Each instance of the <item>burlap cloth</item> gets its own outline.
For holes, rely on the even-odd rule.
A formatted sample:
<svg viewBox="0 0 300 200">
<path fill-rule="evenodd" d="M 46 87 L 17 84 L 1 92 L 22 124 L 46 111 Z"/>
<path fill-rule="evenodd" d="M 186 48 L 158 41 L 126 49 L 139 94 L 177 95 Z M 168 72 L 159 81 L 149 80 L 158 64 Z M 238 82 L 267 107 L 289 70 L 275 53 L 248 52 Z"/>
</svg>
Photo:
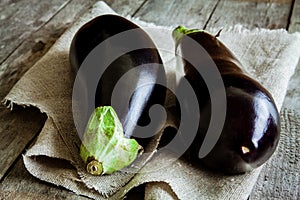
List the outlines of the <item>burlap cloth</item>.
<svg viewBox="0 0 300 200">
<path fill-rule="evenodd" d="M 23 157 L 24 163 L 28 171 L 34 176 L 40 179 L 66 188 L 79 194 L 98 199 L 106 198 L 119 199 L 125 196 L 130 189 L 146 182 L 159 182 L 147 185 L 145 198 L 152 199 L 247 199 L 257 179 L 262 167 L 244 175 L 232 176 L 225 176 L 218 174 L 214 174 L 203 169 L 195 168 L 188 163 L 179 160 L 162 169 L 158 167 L 170 160 L 170 155 L 155 154 L 152 160 L 145 165 L 137 174 L 118 172 L 108 176 L 96 177 L 86 173 L 78 153 L 78 148 L 80 141 L 73 123 L 72 112 L 72 90 L 74 78 L 68 59 L 68 53 L 71 40 L 78 28 L 88 21 L 97 16 L 108 13 L 114 13 L 104 2 L 98 2 L 67 31 L 61 36 L 45 56 L 38 61 L 20 80 L 5 98 L 5 104 L 11 107 L 15 104 L 37 107 L 48 116 L 47 120 L 36 142 L 26 153 Z M 229 30 L 223 30 L 220 38 L 236 55 L 240 59 L 248 73 L 263 84 L 272 94 L 280 110 L 288 86 L 288 82 L 294 71 L 300 55 L 300 39 L 299 34 L 289 34 L 283 30 L 246 30 L 239 26 L 237 26 Z M 147 30 L 159 49 L 169 51 L 161 51 L 168 75 L 177 71 L 175 61 L 170 52 L 174 51 L 174 46 L 171 36 L 171 30 L 176 26 L 169 28 L 160 27 L 134 19 L 132 20 L 144 28 L 149 27 L 156 28 Z M 286 117 L 283 117 L 283 138 L 290 132 L 290 126 L 286 129 Z M 148 169 L 159 169 L 148 173 Z M 219 30 L 215 28 L 212 32 Z"/>
</svg>

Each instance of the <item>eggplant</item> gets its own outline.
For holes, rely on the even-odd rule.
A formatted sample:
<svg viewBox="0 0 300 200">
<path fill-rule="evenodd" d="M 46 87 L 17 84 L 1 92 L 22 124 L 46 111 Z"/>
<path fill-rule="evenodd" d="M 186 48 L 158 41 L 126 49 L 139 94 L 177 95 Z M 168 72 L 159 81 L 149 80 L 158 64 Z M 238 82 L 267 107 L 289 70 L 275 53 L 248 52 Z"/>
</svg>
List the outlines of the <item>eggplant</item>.
<svg viewBox="0 0 300 200">
<path fill-rule="evenodd" d="M 193 88 L 196 94 L 200 109 L 200 117 L 198 130 L 195 138 L 187 153 L 191 161 L 205 166 L 219 172 L 229 174 L 235 174 L 244 173 L 260 166 L 268 160 L 275 151 L 279 141 L 280 133 L 280 118 L 274 100 L 269 92 L 258 82 L 243 72 L 241 64 L 231 51 L 217 38 L 220 33 L 213 35 L 203 30 L 193 29 L 189 30 L 182 26 L 180 26 L 173 30 L 173 37 L 176 43 L 176 47 L 180 47 L 183 59 L 185 78 Z M 221 134 L 212 150 L 205 157 L 199 157 L 199 150 L 203 144 L 208 129 L 212 114 L 212 104 L 208 88 L 202 76 L 197 68 L 206 67 L 206 61 L 202 54 L 191 47 L 189 40 L 192 40 L 197 44 L 204 48 L 216 66 L 221 76 L 224 86 L 226 97 L 225 96 L 226 113 L 224 125 Z M 186 98 L 183 104 L 182 112 L 193 112 L 194 105 L 189 104 Z M 182 88 L 179 83 L 178 92 L 184 92 Z M 193 60 L 193 66 L 189 60 Z"/>
<path fill-rule="evenodd" d="M 123 128 L 116 132 L 123 132 L 124 138 L 134 139 L 145 149 L 151 139 L 138 127 L 143 127 L 154 123 L 150 130 L 156 131 L 161 125 L 161 122 L 156 120 L 150 119 L 149 112 L 150 108 L 156 104 L 164 105 L 166 94 L 166 75 L 159 52 L 150 37 L 139 26 L 120 16 L 108 14 L 94 18 L 79 29 L 72 40 L 69 53 L 69 58 L 71 65 L 76 73 L 80 76 L 85 88 L 83 92 L 88 100 L 89 111 L 88 116 L 91 115 L 89 124 L 85 119 L 86 126 L 85 135 L 92 131 L 97 132 L 98 128 L 92 127 L 91 124 L 96 124 L 95 117 L 106 119 L 110 119 L 117 124 L 119 119 Z M 95 150 L 87 151 L 90 142 L 86 142 L 85 147 L 82 147 L 89 156 L 84 155 L 84 160 L 88 165 L 94 158 Z M 83 136 L 83 142 L 93 140 Z M 97 86 L 95 91 L 91 89 L 96 81 Z M 102 140 L 97 136 L 88 136 Z M 116 113 L 113 118 L 109 113 Z M 96 171 L 97 164 L 92 171 Z M 101 124 L 101 120 L 98 120 L 98 124 Z M 116 170 L 110 170 L 109 173 L 111 173 Z M 155 133 L 150 133 L 151 136 L 155 135 Z M 103 126 L 110 126 L 108 123 Z M 91 170 L 93 166 L 89 166 Z"/>
</svg>

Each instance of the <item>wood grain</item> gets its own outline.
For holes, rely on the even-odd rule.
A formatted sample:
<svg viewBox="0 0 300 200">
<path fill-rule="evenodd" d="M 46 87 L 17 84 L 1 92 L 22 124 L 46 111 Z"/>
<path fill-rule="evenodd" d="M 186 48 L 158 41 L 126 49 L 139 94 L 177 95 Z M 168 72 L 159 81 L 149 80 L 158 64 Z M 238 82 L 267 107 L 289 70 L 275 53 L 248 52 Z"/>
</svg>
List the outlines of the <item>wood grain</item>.
<svg viewBox="0 0 300 200">
<path fill-rule="evenodd" d="M 9 91 L 12 87 L 29 68 L 46 53 L 59 36 L 72 24 L 75 19 L 94 3 L 97 1 L 92 1 L 76 0 L 70 2 L 65 6 L 63 10 L 56 12 L 52 13 L 51 20 L 45 24 L 38 30 L 32 29 L 30 34 L 8 57 L 0 67 L 0 85 L 1 89 L 0 94 L 0 99 L 4 98 L 4 97 Z M 25 7 L 21 10 L 27 9 L 27 13 L 29 8 Z M 12 26 L 16 26 L 13 23 Z"/>
<path fill-rule="evenodd" d="M 85 12 L 88 8 L 94 4 L 97 0 L 74 0 L 66 4 L 64 8 L 58 12 L 52 13 L 53 15 L 50 21 L 44 24 L 40 29 L 36 31 L 32 28 L 31 33 L 12 53 L 8 52 L 3 52 L 9 55 L 5 61 L 1 64 L 0 69 L 0 99 L 4 98 L 4 97 L 9 91 L 13 86 L 28 69 L 45 54 L 57 39 L 77 18 Z M 139 8 L 143 1 L 123 0 L 125 1 L 108 1 L 107 3 L 114 9 L 119 13 L 124 15 L 133 14 L 135 10 Z M 27 7 L 23 8 L 28 11 Z M 15 27 L 15 24 L 10 25 Z"/>
<path fill-rule="evenodd" d="M 241 1 L 225 0 L 221 0 L 214 12 L 207 26 L 208 27 L 228 27 L 240 24 L 250 29 L 257 28 L 255 27 L 272 29 L 279 28 L 286 28 L 287 26 L 291 6 L 293 1 L 289 0 L 279 3 L 271 1 L 268 2 L 264 1 L 263 2 L 257 1 Z"/>
<path fill-rule="evenodd" d="M 205 25 L 211 14 L 218 2 L 218 0 L 213 0 L 209 1 L 205 0 L 195 0 L 185 1 L 181 0 L 171 1 L 151 0 L 153 1 L 147 1 L 143 7 L 136 13 L 135 17 L 138 17 L 146 22 L 150 22 L 154 23 L 158 25 L 171 26 L 183 25 L 192 28 L 201 28 Z"/>
<path fill-rule="evenodd" d="M 292 13 L 289 26 L 288 29 L 291 32 L 296 32 L 296 31 L 300 32 L 300 0 L 295 0 Z"/>
<path fill-rule="evenodd" d="M 290 109 L 295 110 L 296 113 L 300 115 L 300 92 L 299 88 L 300 82 L 300 62 L 299 62 L 295 70 L 295 72 L 293 76 L 291 78 L 289 82 L 289 86 L 286 95 L 283 105 L 283 107 L 289 108 Z"/>
<path fill-rule="evenodd" d="M 287 0 L 234 0 L 232 1 L 247 2 L 253 2 L 264 3 L 262 2 L 266 3 L 264 2 L 269 3 L 286 3 L 291 1 Z"/>
<path fill-rule="evenodd" d="M 285 99 L 284 103 L 284 107 L 286 107 L 295 110 L 295 112 L 299 114 L 300 116 L 300 92 L 299 88 L 300 82 L 300 59 L 299 62 L 294 74 L 291 79 L 289 83 L 289 85 Z M 293 7 L 293 11 L 291 15 L 291 18 L 290 23 L 288 27 L 289 32 L 296 32 L 296 31 L 300 32 L 300 0 L 295 0 L 295 3 Z"/>
<path fill-rule="evenodd" d="M 0 49 L 1 47 L 0 56 L 0 63 L 2 63 L 12 51 L 18 47 L 22 42 L 25 39 L 31 34 L 31 32 L 35 31 L 42 27 L 45 23 L 49 21 L 53 15 L 63 8 L 69 1 L 53 0 L 55 1 L 46 1 L 38 4 L 36 0 L 17 0 L 15 1 L 4 1 L 1 3 L 0 12 L 1 13 L 0 18 L 1 21 L 0 26 Z"/>
<path fill-rule="evenodd" d="M 43 126 L 45 119 L 45 115 L 41 114 L 39 110 L 35 108 L 27 108 L 25 109 L 21 108 L 17 108 L 11 112 L 8 108 L 0 107 L 0 153 L 0 180 L 1 180 L 14 161 L 18 158 L 20 154 L 29 143 L 39 132 Z"/>
<path fill-rule="evenodd" d="M 4 200 L 13 199 L 31 200 L 36 199 L 50 200 L 54 199 L 79 200 L 85 200 L 89 198 L 79 196 L 65 189 L 39 180 L 32 176 L 26 169 L 21 158 L 16 164 L 16 165 L 13 169 L 9 174 L 3 181 L 0 186 L 0 199 L 6 199 Z"/>
<path fill-rule="evenodd" d="M 148 0 L 105 0 L 105 1 L 113 10 L 122 15 L 125 16 L 130 15 L 128 16 L 133 16 L 140 8 L 140 7 L 144 5 L 144 3 Z"/>
</svg>

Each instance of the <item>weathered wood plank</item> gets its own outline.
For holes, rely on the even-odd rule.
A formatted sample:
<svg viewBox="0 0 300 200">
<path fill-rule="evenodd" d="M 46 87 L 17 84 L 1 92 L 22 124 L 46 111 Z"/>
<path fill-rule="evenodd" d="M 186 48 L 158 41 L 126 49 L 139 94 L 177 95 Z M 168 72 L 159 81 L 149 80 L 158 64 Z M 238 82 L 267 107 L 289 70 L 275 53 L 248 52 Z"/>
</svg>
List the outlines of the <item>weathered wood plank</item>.
<svg viewBox="0 0 300 200">
<path fill-rule="evenodd" d="M 39 180 L 32 176 L 26 169 L 23 163 L 22 158 L 20 158 L 11 172 L 5 178 L 0 185 L 0 199 L 6 199 L 4 200 L 13 199 L 22 199 L 26 200 L 41 199 L 50 200 L 54 199 L 81 200 L 87 200 L 88 198 L 74 194 L 74 193 L 65 189 Z"/>
<path fill-rule="evenodd" d="M 41 114 L 38 109 L 30 108 L 25 109 L 21 108 L 11 111 L 8 109 L 0 106 L 0 168 L 0 180 L 2 179 L 6 172 L 24 149 L 28 144 L 37 134 L 41 129 L 45 120 L 45 115 Z"/>
<path fill-rule="evenodd" d="M 75 19 L 96 1 L 85 1 L 72 1 L 62 10 L 55 15 L 48 23 L 44 24 L 42 28 L 28 36 L 22 43 L 5 61 L 0 67 L 0 88 L 1 86 L 0 97 L 1 99 L 5 96 L 20 77 L 39 59 L 44 55 L 60 35 L 72 24 Z M 27 12 L 32 12 L 26 7 L 24 7 L 23 10 L 27 9 Z M 32 19 L 38 21 L 40 19 Z"/>
<path fill-rule="evenodd" d="M 288 91 L 287 92 L 284 103 L 284 106 L 288 108 L 293 109 L 300 115 L 300 91 L 299 87 L 300 83 L 300 62 L 299 62 L 294 74 L 291 79 L 289 83 Z M 295 0 L 291 17 L 290 23 L 288 28 L 289 32 L 300 32 L 300 0 Z"/>
<path fill-rule="evenodd" d="M 228 27 L 240 24 L 246 27 L 251 29 L 256 27 L 272 29 L 279 28 L 286 28 L 289 16 L 291 6 L 293 1 L 291 0 L 262 1 L 254 0 L 220 0 L 220 1 L 209 22 L 206 27 Z"/>
<path fill-rule="evenodd" d="M 150 1 L 147 1 L 143 7 L 136 13 L 135 17 L 138 17 L 143 20 L 149 22 L 155 23 L 159 25 L 169 26 L 184 25 L 188 27 L 193 27 L 202 28 L 206 23 L 209 18 L 211 13 L 217 4 L 218 0 L 213 0 L 209 1 L 205 0 L 195 0 L 185 1 L 181 0 L 171 1 L 167 1 L 154 0 Z"/>
<path fill-rule="evenodd" d="M 289 26 L 288 29 L 291 32 L 296 32 L 296 31 L 300 32 L 300 0 L 295 0 L 292 13 Z"/>
<path fill-rule="evenodd" d="M 30 34 L 35 31 L 42 27 L 46 23 L 61 9 L 68 4 L 71 0 L 40 1 L 34 0 L 24 1 L 26 0 L 20 0 L 16 1 L 1 1 L 0 12 L 1 13 L 0 18 L 0 63 L 2 63 L 26 38 L 30 37 Z M 132 14 L 132 10 L 138 9 L 140 5 L 145 1 L 141 0 L 136 1 L 132 0 L 120 1 L 108 0 L 106 1 L 112 8 L 116 8 L 120 13 L 125 15 Z M 85 1 L 81 4 L 76 4 L 79 8 L 86 5 L 90 5 L 94 4 L 97 0 L 88 0 L 90 1 Z M 71 15 L 70 20 L 74 14 L 78 16 L 78 7 L 73 7 L 75 12 L 68 12 Z M 67 23 L 63 19 L 60 23 Z"/>
<path fill-rule="evenodd" d="M 64 9 L 59 12 L 47 23 L 41 28 L 38 31 L 34 32 L 24 40 L 20 46 L 1 64 L 0 69 L 0 99 L 2 99 L 9 91 L 13 86 L 28 69 L 45 54 L 61 34 L 82 14 L 91 6 L 98 0 L 73 0 L 66 5 Z M 107 1 L 108 4 L 117 12 L 124 15 L 129 15 L 134 13 L 144 1 L 123 0 L 125 1 Z M 30 9 L 26 11 L 31 12 Z M 23 9 L 28 9 L 27 7 Z"/>
<path fill-rule="evenodd" d="M 22 41 L 28 37 L 31 33 L 33 31 L 37 30 L 41 27 L 57 12 L 69 2 L 60 0 L 48 1 L 26 0 L 18 0 L 13 2 L 9 1 L 3 1 L 0 10 L 0 22 L 1 20 L 0 27 L 0 63 L 2 63 L 12 51 L 18 47 Z"/>
<path fill-rule="evenodd" d="M 300 62 L 299 62 L 294 74 L 291 78 L 289 82 L 289 86 L 287 91 L 283 106 L 285 107 L 293 110 L 300 115 L 300 91 L 299 87 L 300 83 Z"/>
</svg>

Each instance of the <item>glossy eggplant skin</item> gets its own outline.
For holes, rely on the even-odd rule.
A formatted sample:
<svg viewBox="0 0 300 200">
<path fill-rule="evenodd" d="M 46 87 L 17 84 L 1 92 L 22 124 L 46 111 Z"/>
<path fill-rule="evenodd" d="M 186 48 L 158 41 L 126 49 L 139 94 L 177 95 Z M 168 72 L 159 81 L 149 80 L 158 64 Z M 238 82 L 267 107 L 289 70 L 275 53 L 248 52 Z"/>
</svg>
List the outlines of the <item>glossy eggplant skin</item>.
<svg viewBox="0 0 300 200">
<path fill-rule="evenodd" d="M 189 149 L 189 153 L 190 159 L 198 163 L 202 163 L 211 169 L 228 174 L 237 174 L 246 172 L 258 167 L 267 161 L 275 151 L 280 137 L 280 118 L 274 100 L 268 91 L 259 83 L 245 74 L 241 69 L 242 68 L 240 63 L 229 49 L 217 39 L 217 37 L 203 31 L 197 31 L 186 35 L 193 39 L 205 49 L 216 65 L 222 77 L 225 88 L 227 104 L 226 116 L 224 126 L 221 135 L 213 149 L 203 158 L 198 158 L 198 153 L 205 137 L 210 122 L 211 112 L 211 103 L 209 93 L 206 84 L 201 76 L 189 62 L 183 60 L 185 76 L 193 88 L 198 99 L 200 110 L 200 119 L 198 132 L 196 137 Z M 187 37 L 182 37 L 179 44 L 184 58 L 187 56 L 194 60 L 198 60 L 197 65 L 201 66 L 203 63 L 197 52 L 191 50 L 186 41 Z M 185 112 L 192 112 L 193 106 L 186 103 Z"/>
<path fill-rule="evenodd" d="M 109 43 L 109 47 L 103 50 L 103 55 L 113 55 L 116 51 L 129 49 L 127 53 L 125 53 L 117 58 L 108 66 L 103 66 L 100 61 L 96 67 L 102 67 L 106 69 L 99 80 L 95 97 L 95 107 L 111 105 L 112 99 L 112 93 L 117 83 L 121 78 L 125 74 L 131 70 L 135 69 L 134 76 L 127 77 L 124 84 L 119 89 L 115 101 L 118 106 L 117 113 L 123 126 L 125 136 L 131 138 L 134 133 L 139 144 L 143 146 L 143 139 L 138 139 L 138 135 L 143 133 L 135 133 L 136 126 L 146 126 L 150 121 L 148 113 L 151 106 L 155 104 L 163 105 L 166 97 L 166 87 L 160 86 L 166 84 L 166 76 L 160 55 L 153 42 L 147 34 L 139 27 L 133 23 L 122 17 L 108 14 L 97 17 L 87 23 L 78 30 L 73 39 L 71 44 L 69 56 L 72 67 L 77 71 L 90 52 L 97 46 L 104 41 L 116 35 L 134 29 L 134 41 L 135 46 L 145 45 L 150 47 L 146 48 L 135 49 L 130 52 L 130 47 L 119 44 L 114 41 Z M 129 105 L 124 102 L 130 91 L 134 91 L 129 100 Z M 153 83 L 153 80 L 162 84 L 160 85 Z M 89 76 L 83 78 L 89 82 Z M 126 41 L 126 32 L 124 38 Z"/>
</svg>

